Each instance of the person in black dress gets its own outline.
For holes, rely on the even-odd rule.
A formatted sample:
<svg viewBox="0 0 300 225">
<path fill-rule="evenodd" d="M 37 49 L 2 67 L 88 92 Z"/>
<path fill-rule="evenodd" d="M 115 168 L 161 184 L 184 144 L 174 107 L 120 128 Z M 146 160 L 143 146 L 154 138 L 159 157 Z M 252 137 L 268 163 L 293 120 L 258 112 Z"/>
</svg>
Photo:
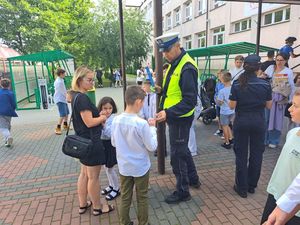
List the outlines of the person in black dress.
<svg viewBox="0 0 300 225">
<path fill-rule="evenodd" d="M 93 104 L 85 93 L 89 90 L 93 88 L 95 75 L 93 71 L 84 66 L 82 66 L 76 69 L 72 82 L 72 86 L 73 94 L 71 103 L 73 111 L 73 124 L 75 132 L 78 135 L 85 138 L 91 139 L 93 143 L 93 148 L 86 158 L 80 159 L 81 169 L 78 181 L 78 194 L 80 207 L 79 208 L 79 213 L 83 215 L 92 204 L 93 206 L 93 215 L 95 216 L 112 211 L 114 207 L 106 204 L 101 206 L 99 190 L 100 190 L 100 185 L 99 178 L 101 166 L 105 164 L 106 159 L 103 144 L 100 138 L 101 134 L 102 125 L 107 118 L 104 112 L 99 112 L 95 105 Z M 87 201 L 88 194 L 91 200 L 92 201 Z"/>
</svg>

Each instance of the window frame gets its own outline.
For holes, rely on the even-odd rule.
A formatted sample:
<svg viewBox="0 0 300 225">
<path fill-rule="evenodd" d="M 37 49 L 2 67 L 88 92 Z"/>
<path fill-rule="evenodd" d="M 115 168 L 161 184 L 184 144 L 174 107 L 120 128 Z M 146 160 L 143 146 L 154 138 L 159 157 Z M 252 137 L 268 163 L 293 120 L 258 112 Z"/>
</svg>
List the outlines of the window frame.
<svg viewBox="0 0 300 225">
<path fill-rule="evenodd" d="M 212 31 L 213 45 L 220 45 L 225 43 L 225 25 L 218 27 L 213 29 Z M 222 43 L 218 43 L 219 37 L 222 37 Z"/>
<path fill-rule="evenodd" d="M 166 16 L 166 30 L 168 30 L 172 29 L 172 15 L 170 11 Z M 169 23 L 170 21 L 170 25 Z"/>
<path fill-rule="evenodd" d="M 206 46 L 206 33 L 205 31 L 201 31 L 203 32 L 196 33 L 197 47 L 198 48 L 202 48 Z M 202 40 L 204 41 L 204 45 L 202 47 Z"/>
<path fill-rule="evenodd" d="M 189 36 L 185 36 L 184 39 L 184 45 L 186 50 L 191 49 L 192 49 L 192 35 L 187 35 Z M 186 45 L 189 44 L 189 47 Z"/>
<path fill-rule="evenodd" d="M 290 7 L 286 7 L 288 8 L 285 8 L 271 12 L 264 14 L 263 20 L 264 18 L 263 25 L 266 26 L 272 25 L 288 21 L 290 20 Z M 282 12 L 282 16 L 281 20 L 277 21 L 275 20 L 276 18 L 276 13 L 279 13 Z M 267 20 L 271 22 L 266 23 L 266 17 L 272 17 Z M 288 14 L 288 18 L 287 16 Z"/>
<path fill-rule="evenodd" d="M 212 0 L 213 9 L 217 8 L 225 4 L 225 1 L 219 0 Z"/>
<path fill-rule="evenodd" d="M 190 1 L 186 1 L 188 2 L 184 3 L 184 8 L 185 18 L 185 22 L 190 21 L 192 18 L 192 13 L 193 15 L 192 10 L 192 2 Z M 187 14 L 187 8 L 188 10 L 190 15 L 188 17 Z"/>
<path fill-rule="evenodd" d="M 174 12 L 174 26 L 177 26 L 181 24 L 181 8 L 179 7 L 175 9 Z M 177 21 L 177 17 L 178 15 L 178 19 Z"/>
<path fill-rule="evenodd" d="M 251 29 L 251 18 L 246 18 L 248 19 L 244 19 L 233 23 L 232 26 L 232 31 L 233 33 L 237 33 L 249 30 Z M 246 26 L 246 28 L 245 29 L 241 29 L 243 28 L 243 23 L 247 22 L 245 23 L 247 23 Z M 238 25 L 238 30 L 237 28 Z"/>
<path fill-rule="evenodd" d="M 199 1 L 195 4 L 197 4 L 196 6 L 198 15 L 201 15 L 206 13 L 207 11 L 207 9 L 206 0 L 197 0 Z M 202 9 L 199 8 L 203 7 L 202 8 Z"/>
</svg>

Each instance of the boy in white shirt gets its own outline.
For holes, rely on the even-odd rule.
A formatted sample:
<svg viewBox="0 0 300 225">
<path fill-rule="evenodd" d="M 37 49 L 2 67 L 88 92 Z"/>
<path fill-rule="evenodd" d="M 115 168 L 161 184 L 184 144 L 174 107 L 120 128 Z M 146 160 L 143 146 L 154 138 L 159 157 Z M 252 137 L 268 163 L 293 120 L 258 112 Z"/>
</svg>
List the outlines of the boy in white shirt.
<svg viewBox="0 0 300 225">
<path fill-rule="evenodd" d="M 148 223 L 148 196 L 149 174 L 151 164 L 149 156 L 149 151 L 155 152 L 157 145 L 157 138 L 155 124 L 155 119 L 149 119 L 148 122 L 137 115 L 143 106 L 145 95 L 145 93 L 140 86 L 131 86 L 126 89 L 125 96 L 126 107 L 125 112 L 114 118 L 112 125 L 112 132 L 111 139 L 112 145 L 116 147 L 117 158 L 121 184 L 121 194 L 120 217 L 120 221 L 122 225 L 132 224 L 129 214 L 133 191 L 135 185 L 136 191 L 138 224 L 145 225 Z"/>
<path fill-rule="evenodd" d="M 139 113 L 139 114 L 142 118 L 147 120 L 150 118 L 155 118 L 156 112 L 156 93 L 153 93 L 151 90 L 151 82 L 148 80 L 146 80 L 143 84 L 142 88 L 146 93 L 143 106 Z"/>
<path fill-rule="evenodd" d="M 61 126 L 63 122 L 63 128 L 66 130 L 68 127 L 68 122 L 67 124 L 68 119 L 69 111 L 66 98 L 67 92 L 64 82 L 65 72 L 65 70 L 59 68 L 57 71 L 57 77 L 54 83 L 54 90 L 55 88 L 54 97 L 54 101 L 56 104 L 58 108 L 59 114 L 59 120 L 56 127 L 55 132 L 57 135 L 61 135 L 62 133 Z"/>
<path fill-rule="evenodd" d="M 244 61 L 244 57 L 241 55 L 237 55 L 235 58 L 235 67 L 229 70 L 229 74 L 230 73 L 232 78 L 231 79 L 231 84 L 236 80 L 238 79 L 240 75 L 244 72 L 243 65 Z"/>
</svg>

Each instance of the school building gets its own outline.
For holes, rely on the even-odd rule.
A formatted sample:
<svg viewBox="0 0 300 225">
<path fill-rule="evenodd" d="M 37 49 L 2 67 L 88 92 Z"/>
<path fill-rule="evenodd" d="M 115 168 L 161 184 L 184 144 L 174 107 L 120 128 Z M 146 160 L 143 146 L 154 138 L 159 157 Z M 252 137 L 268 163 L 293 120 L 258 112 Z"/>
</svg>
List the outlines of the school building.
<svg viewBox="0 0 300 225">
<path fill-rule="evenodd" d="M 217 45 L 236 42 L 247 42 L 256 43 L 257 21 L 258 4 L 254 3 L 232 2 L 228 1 L 212 0 L 163 0 L 163 33 L 170 32 L 179 32 L 182 46 L 186 49 L 205 47 L 207 42 L 207 46 Z M 264 3 L 262 10 L 261 45 L 265 45 L 270 47 L 279 48 L 285 44 L 285 39 L 289 36 L 295 36 L 298 40 L 294 43 L 294 47 L 300 44 L 300 5 L 276 4 Z M 148 21 L 153 22 L 153 0 L 144 0 L 140 8 Z M 289 63 L 291 67 L 300 63 L 300 56 L 296 59 L 290 59 Z M 293 51 L 300 54 L 300 46 Z M 300 71 L 300 65 L 295 71 Z"/>
</svg>

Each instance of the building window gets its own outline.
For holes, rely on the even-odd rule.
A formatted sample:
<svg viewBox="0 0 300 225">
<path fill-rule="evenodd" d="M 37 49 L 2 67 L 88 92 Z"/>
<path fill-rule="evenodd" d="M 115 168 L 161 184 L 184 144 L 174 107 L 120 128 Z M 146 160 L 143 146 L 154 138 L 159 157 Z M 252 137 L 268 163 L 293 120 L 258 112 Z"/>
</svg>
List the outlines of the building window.
<svg viewBox="0 0 300 225">
<path fill-rule="evenodd" d="M 164 32 L 165 28 L 165 22 L 163 17 L 162 19 L 162 29 Z"/>
<path fill-rule="evenodd" d="M 180 25 L 180 18 L 181 20 L 180 15 L 180 8 L 177 8 L 176 10 L 175 8 L 174 15 L 175 26 Z"/>
<path fill-rule="evenodd" d="M 248 19 L 234 23 L 234 28 L 233 32 L 238 32 L 246 30 L 251 29 L 251 19 Z"/>
<path fill-rule="evenodd" d="M 225 27 L 223 26 L 218 28 L 217 28 L 213 30 L 213 45 L 219 45 L 224 43 L 225 29 Z"/>
<path fill-rule="evenodd" d="M 196 33 L 197 43 L 197 47 L 200 48 L 201 48 L 206 46 L 206 37 L 205 32 L 201 32 L 197 34 Z"/>
<path fill-rule="evenodd" d="M 192 39 L 191 34 L 190 36 L 184 37 L 184 43 L 185 49 L 191 49 L 192 47 Z"/>
<path fill-rule="evenodd" d="M 213 9 L 214 8 L 216 8 L 221 6 L 225 4 L 225 2 L 221 0 L 212 0 Z"/>
<path fill-rule="evenodd" d="M 271 13 L 266 14 L 264 17 L 264 25 L 267 25 L 274 24 L 286 21 L 290 19 L 290 8 L 286 8 L 286 9 L 279 10 Z"/>
<path fill-rule="evenodd" d="M 198 0 L 197 8 L 198 14 L 198 15 L 202 15 L 202 14 L 206 13 L 206 7 L 207 9 L 206 4 L 206 0 Z"/>
<path fill-rule="evenodd" d="M 192 6 L 191 2 L 187 2 L 186 4 L 185 2 L 185 21 L 188 21 L 192 19 Z"/>
<path fill-rule="evenodd" d="M 166 30 L 168 30 L 172 28 L 172 22 L 171 13 L 170 13 L 166 15 L 166 27 L 167 25 Z"/>
</svg>

